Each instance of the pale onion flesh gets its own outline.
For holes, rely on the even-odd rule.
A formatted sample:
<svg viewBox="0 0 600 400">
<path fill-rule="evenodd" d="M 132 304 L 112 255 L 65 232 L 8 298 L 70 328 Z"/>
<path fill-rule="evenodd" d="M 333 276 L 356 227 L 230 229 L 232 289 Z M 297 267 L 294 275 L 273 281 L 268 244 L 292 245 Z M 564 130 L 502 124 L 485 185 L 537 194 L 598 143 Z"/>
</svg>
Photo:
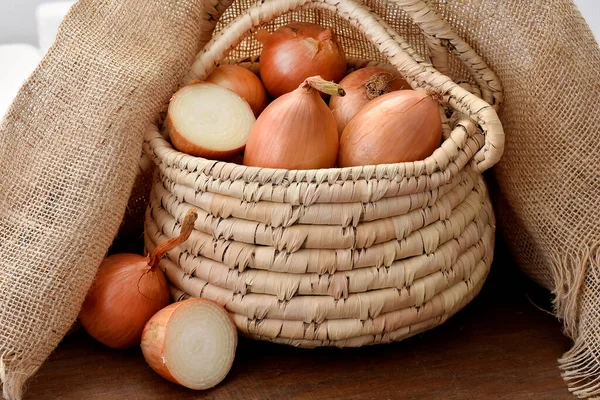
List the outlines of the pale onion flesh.
<svg viewBox="0 0 600 400">
<path fill-rule="evenodd" d="M 346 93 L 344 97 L 335 96 L 330 99 L 329 105 L 336 120 L 339 135 L 341 135 L 348 122 L 369 102 L 380 96 L 394 91 L 412 89 L 409 85 L 396 70 L 383 67 L 373 66 L 375 67 L 367 67 L 356 70 L 344 77 L 339 83 Z"/>
<path fill-rule="evenodd" d="M 166 128 L 173 145 L 179 151 L 195 156 L 211 159 L 224 160 L 229 158 L 243 150 L 251 130 L 256 120 L 252 110 L 247 102 L 229 89 L 210 83 L 197 81 L 182 88 L 173 96 L 169 105 L 166 123 Z"/>
<path fill-rule="evenodd" d="M 348 123 L 340 139 L 339 166 L 345 167 L 406 162 L 421 160 L 431 155 L 440 146 L 442 135 L 442 128 L 439 105 L 432 97 L 425 93 L 409 90 L 403 90 L 386 94 L 370 102 Z"/>
<path fill-rule="evenodd" d="M 157 313 L 147 323 L 142 336 L 141 348 L 145 359 L 151 368 L 165 379 L 191 389 L 202 390 L 212 388 L 225 379 L 233 364 L 237 343 L 237 329 L 222 306 L 208 299 L 196 298 L 172 304 Z"/>
<path fill-rule="evenodd" d="M 214 70 L 206 79 L 206 81 L 229 89 L 248 102 L 254 113 L 257 118 L 267 105 L 268 101 L 266 91 L 260 79 L 253 73 L 247 69 L 238 65 L 221 65 Z"/>
</svg>

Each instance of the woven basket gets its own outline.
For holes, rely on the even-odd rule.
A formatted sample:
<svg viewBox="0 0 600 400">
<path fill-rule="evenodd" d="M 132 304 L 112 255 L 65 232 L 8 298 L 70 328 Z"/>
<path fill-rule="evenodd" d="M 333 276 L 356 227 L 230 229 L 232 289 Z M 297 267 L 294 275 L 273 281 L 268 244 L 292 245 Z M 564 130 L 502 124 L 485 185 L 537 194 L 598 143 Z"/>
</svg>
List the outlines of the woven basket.
<svg viewBox="0 0 600 400">
<path fill-rule="evenodd" d="M 481 172 L 495 164 L 503 152 L 504 136 L 496 111 L 501 101 L 501 85 L 493 72 L 423 1 L 393 1 L 388 5 L 401 8 L 419 26 L 430 49 L 430 61 L 422 57 L 376 13 L 356 1 L 263 0 L 246 9 L 235 5 L 229 10 L 237 16 L 215 33 L 213 39 L 199 54 L 183 84 L 206 77 L 218 63 L 236 61 L 231 55 L 239 55 L 254 68 L 261 48 L 249 37 L 258 25 L 273 28 L 286 22 L 286 15 L 335 27 L 348 55 L 371 59 L 370 53 L 351 43 L 371 43 L 387 61 L 396 68 L 415 89 L 437 93 L 447 112 L 445 142 L 424 161 L 385 165 L 317 170 L 283 170 L 255 168 L 189 156 L 174 150 L 155 125 L 146 133 L 144 149 L 158 167 L 146 217 L 145 243 L 150 252 L 158 243 L 177 235 L 187 210 L 194 207 L 200 215 L 190 240 L 161 261 L 176 301 L 190 296 L 211 298 L 226 307 L 241 333 L 255 338 L 304 347 L 327 346 L 353 346 L 396 341 L 441 324 L 468 303 L 481 290 L 493 257 L 495 226 L 494 215 Z M 446 72 L 452 62 L 449 49 L 470 73 L 470 81 L 460 85 L 438 71 Z"/>
</svg>

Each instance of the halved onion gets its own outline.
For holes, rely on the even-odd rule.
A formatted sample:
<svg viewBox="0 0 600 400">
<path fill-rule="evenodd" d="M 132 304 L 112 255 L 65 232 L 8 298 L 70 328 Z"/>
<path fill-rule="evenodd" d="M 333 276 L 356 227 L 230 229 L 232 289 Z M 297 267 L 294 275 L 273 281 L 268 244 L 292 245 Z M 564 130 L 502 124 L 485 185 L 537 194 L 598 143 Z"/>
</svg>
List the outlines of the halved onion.
<svg viewBox="0 0 600 400">
<path fill-rule="evenodd" d="M 253 111 L 247 102 L 232 91 L 215 84 L 197 81 L 182 88 L 173 96 L 169 105 L 166 123 L 166 128 L 174 147 L 180 151 L 191 155 L 213 159 L 223 160 L 229 158 L 243 150 L 251 130 L 256 120 Z"/>
<path fill-rule="evenodd" d="M 191 389 L 202 390 L 214 387 L 226 377 L 233 363 L 237 344 L 237 330 L 224 308 L 211 300 L 200 298 L 194 298 L 172 304 L 161 310 L 148 321 L 143 331 L 141 346 L 144 357 L 151 368 L 165 379 Z"/>
</svg>

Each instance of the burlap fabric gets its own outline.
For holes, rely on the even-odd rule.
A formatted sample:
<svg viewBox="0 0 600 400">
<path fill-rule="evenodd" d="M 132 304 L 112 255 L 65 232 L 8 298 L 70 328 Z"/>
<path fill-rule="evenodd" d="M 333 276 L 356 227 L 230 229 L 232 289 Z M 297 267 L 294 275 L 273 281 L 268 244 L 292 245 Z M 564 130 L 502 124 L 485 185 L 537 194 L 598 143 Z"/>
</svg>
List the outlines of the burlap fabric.
<svg viewBox="0 0 600 400">
<path fill-rule="evenodd" d="M 146 126 L 155 120 L 160 107 L 167 102 L 197 51 L 209 36 L 220 9 L 215 10 L 210 1 L 192 0 L 81 0 L 72 9 L 60 29 L 56 43 L 20 91 L 0 126 L 0 273 L 0 374 L 5 398 L 17 399 L 22 396 L 24 382 L 35 372 L 63 337 L 75 319 L 97 268 L 119 228 L 137 172 L 143 134 Z"/>
</svg>

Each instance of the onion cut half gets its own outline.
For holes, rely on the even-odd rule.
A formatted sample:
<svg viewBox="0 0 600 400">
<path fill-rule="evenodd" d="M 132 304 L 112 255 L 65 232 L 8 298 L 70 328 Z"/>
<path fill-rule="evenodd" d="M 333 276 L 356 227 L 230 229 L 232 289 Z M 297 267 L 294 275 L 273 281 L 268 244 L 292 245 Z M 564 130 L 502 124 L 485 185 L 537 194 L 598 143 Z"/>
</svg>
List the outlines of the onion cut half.
<svg viewBox="0 0 600 400">
<path fill-rule="evenodd" d="M 141 346 L 144 357 L 151 368 L 165 379 L 191 389 L 202 390 L 214 387 L 226 377 L 232 366 L 238 341 L 237 330 L 224 308 L 211 300 L 200 298 L 195 298 L 172 304 L 161 310 L 148 321 L 143 332 Z"/>
<path fill-rule="evenodd" d="M 256 120 L 253 111 L 247 102 L 232 91 L 215 84 L 200 81 L 196 81 L 180 89 L 173 97 L 169 105 L 166 123 L 166 129 L 173 145 L 179 151 L 195 156 L 211 159 L 224 160 L 229 158 L 243 150 L 251 130 Z"/>
</svg>

